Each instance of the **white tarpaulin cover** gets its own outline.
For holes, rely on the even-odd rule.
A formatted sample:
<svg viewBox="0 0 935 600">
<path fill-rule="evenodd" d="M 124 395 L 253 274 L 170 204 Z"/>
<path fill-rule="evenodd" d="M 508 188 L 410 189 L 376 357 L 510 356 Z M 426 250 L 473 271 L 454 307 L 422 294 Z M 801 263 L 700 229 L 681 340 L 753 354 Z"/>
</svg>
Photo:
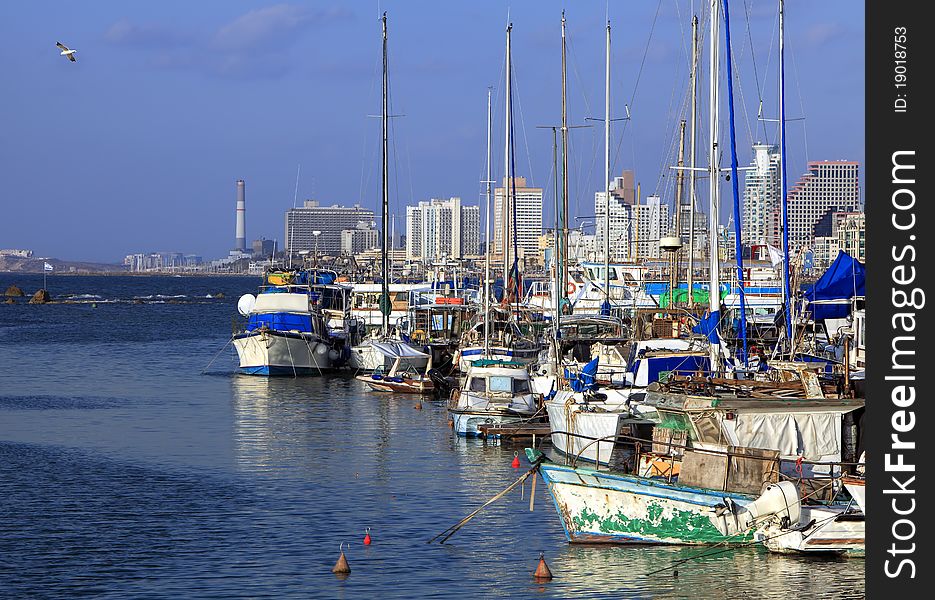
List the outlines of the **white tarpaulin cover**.
<svg viewBox="0 0 935 600">
<path fill-rule="evenodd" d="M 842 412 L 806 413 L 739 413 L 736 419 L 735 434 L 739 446 L 778 450 L 782 456 L 789 457 L 802 456 L 807 460 L 819 460 L 830 455 L 840 455 L 842 419 Z"/>
<path fill-rule="evenodd" d="M 385 356 L 392 358 L 427 358 L 428 354 L 422 352 L 403 342 L 388 341 L 376 342 L 374 341 L 369 344 Z"/>
<path fill-rule="evenodd" d="M 257 295 L 255 303 L 251 313 L 275 313 L 279 312 L 294 313 L 309 313 L 309 298 L 307 294 L 301 293 L 263 293 Z"/>
</svg>

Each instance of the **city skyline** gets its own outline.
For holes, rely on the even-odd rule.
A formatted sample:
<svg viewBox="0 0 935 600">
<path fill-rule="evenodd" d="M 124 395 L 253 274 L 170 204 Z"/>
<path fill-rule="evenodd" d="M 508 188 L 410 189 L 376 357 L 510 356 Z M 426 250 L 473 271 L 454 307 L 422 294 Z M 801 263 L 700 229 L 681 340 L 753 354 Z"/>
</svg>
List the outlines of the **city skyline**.
<svg viewBox="0 0 935 600">
<path fill-rule="evenodd" d="M 494 2 L 448 4 L 384 2 L 365 4 L 244 2 L 145 5 L 101 1 L 91 8 L 60 2 L 2 6 L 0 16 L 19 25 L 0 41 L 8 64 L 7 86 L 0 102 L 8 121 L 0 158 L 6 172 L 0 246 L 29 248 L 44 256 L 118 263 L 126 253 L 171 248 L 208 257 L 224 256 L 234 245 L 235 180 L 247 183 L 246 240 L 281 237 L 283 212 L 311 197 L 326 205 L 359 203 L 379 215 L 379 120 L 367 117 L 379 112 L 380 12 L 388 11 L 392 113 L 405 116 L 391 120 L 391 213 L 402 217 L 406 206 L 427 198 L 459 196 L 467 206 L 483 203 L 487 86 L 494 86 L 493 179 L 503 180 L 502 69 L 507 12 L 513 25 L 516 174 L 543 191 L 543 227 L 553 224 L 552 132 L 536 128 L 560 123 L 560 17 L 567 9 L 569 57 L 568 82 L 569 124 L 580 125 L 603 111 L 603 26 L 608 15 L 612 23 L 612 112 L 617 119 L 629 108 L 631 120 L 613 127 L 612 176 L 633 168 L 645 197 L 656 193 L 671 202 L 673 141 L 687 93 L 689 21 L 693 6 L 703 19 L 706 3 L 517 2 L 507 6 Z M 787 102 L 789 118 L 807 117 L 788 126 L 789 183 L 799 180 L 809 161 L 847 159 L 863 164 L 863 11 L 845 2 L 812 3 L 786 1 Z M 753 142 L 776 143 L 775 125 L 756 121 L 761 97 L 764 118 L 776 118 L 776 1 L 733 4 L 738 163 L 750 164 Z M 593 215 L 594 193 L 603 189 L 603 132 L 600 124 L 570 133 L 569 206 L 572 217 Z M 699 136 L 705 137 L 707 79 L 699 77 Z M 78 63 L 62 60 L 53 44 L 59 39 L 77 51 Z M 722 212 L 729 208 L 729 186 L 722 187 Z M 707 66 L 704 46 L 699 64 Z"/>
</svg>

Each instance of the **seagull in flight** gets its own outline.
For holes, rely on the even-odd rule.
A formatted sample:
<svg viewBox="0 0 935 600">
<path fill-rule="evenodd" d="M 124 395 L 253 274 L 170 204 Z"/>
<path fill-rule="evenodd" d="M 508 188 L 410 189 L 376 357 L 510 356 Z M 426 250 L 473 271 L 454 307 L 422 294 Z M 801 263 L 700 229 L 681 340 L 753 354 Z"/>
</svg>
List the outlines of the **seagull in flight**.
<svg viewBox="0 0 935 600">
<path fill-rule="evenodd" d="M 67 57 L 71 62 L 76 62 L 76 58 L 74 55 L 76 51 L 75 49 L 70 49 L 66 46 L 60 42 L 56 42 L 56 46 L 62 50 L 60 54 Z"/>
</svg>

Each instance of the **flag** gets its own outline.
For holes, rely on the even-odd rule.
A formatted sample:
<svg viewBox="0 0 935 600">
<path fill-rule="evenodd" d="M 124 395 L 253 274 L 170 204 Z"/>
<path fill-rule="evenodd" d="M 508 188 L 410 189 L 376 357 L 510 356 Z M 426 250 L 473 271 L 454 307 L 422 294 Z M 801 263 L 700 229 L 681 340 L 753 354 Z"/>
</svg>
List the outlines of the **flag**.
<svg viewBox="0 0 935 600">
<path fill-rule="evenodd" d="M 769 256 L 771 263 L 774 268 L 783 263 L 783 254 L 781 250 L 771 245 L 767 245 Z"/>
<path fill-rule="evenodd" d="M 52 265 L 46 262 L 44 262 L 44 271 L 53 271 L 54 269 Z"/>
</svg>

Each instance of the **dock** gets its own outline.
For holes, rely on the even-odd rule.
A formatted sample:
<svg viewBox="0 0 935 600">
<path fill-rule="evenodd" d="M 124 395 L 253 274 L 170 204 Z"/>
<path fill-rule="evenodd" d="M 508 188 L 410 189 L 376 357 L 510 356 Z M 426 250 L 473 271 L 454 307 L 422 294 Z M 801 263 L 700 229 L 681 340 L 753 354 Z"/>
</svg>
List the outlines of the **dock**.
<svg viewBox="0 0 935 600">
<path fill-rule="evenodd" d="M 538 437 L 550 436 L 551 430 L 549 423 L 534 422 L 532 423 L 481 424 L 477 426 L 478 430 L 486 437 L 493 436 L 499 436 L 503 439 L 530 438 L 534 440 Z"/>
</svg>

